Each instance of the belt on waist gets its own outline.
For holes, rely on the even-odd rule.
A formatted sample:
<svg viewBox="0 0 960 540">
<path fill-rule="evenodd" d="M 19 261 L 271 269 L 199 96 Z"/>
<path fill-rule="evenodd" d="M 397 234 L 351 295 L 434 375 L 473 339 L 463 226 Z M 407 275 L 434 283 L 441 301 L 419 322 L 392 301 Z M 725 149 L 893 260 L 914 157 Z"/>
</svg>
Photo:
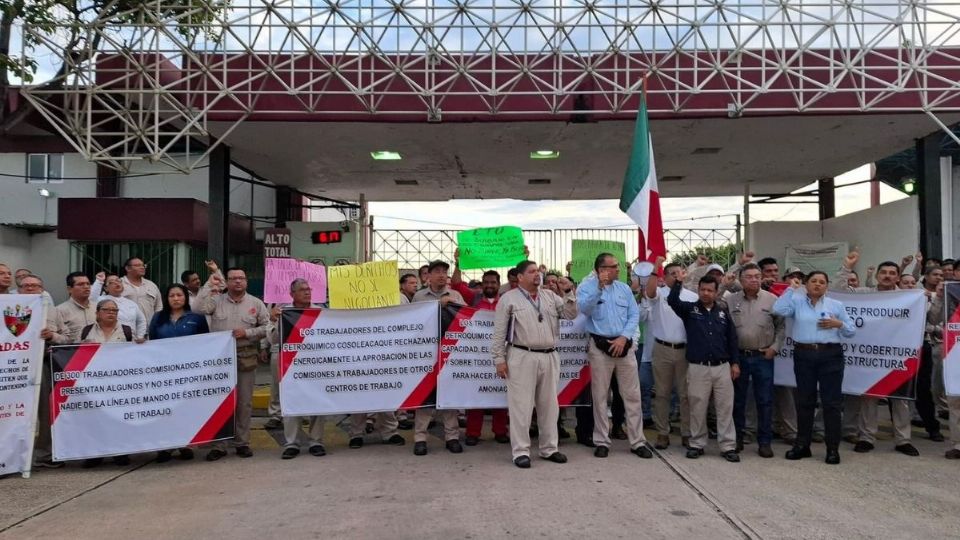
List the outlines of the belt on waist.
<svg viewBox="0 0 960 540">
<path fill-rule="evenodd" d="M 546 353 L 544 354 L 552 353 L 556 350 L 555 348 L 539 349 L 535 348 L 531 348 L 524 346 L 515 344 L 511 344 L 512 347 L 516 348 L 530 352 L 539 353 Z"/>
<path fill-rule="evenodd" d="M 655 342 L 667 347 L 674 349 L 684 349 L 687 345 L 684 343 L 673 343 L 659 339 L 660 338 L 655 338 Z"/>
<path fill-rule="evenodd" d="M 688 360 L 688 364 L 693 364 L 709 366 L 713 367 L 722 365 L 723 364 L 728 363 L 729 359 L 721 359 L 719 360 L 703 360 L 699 361 L 695 360 Z"/>
<path fill-rule="evenodd" d="M 612 341 L 616 339 L 621 336 L 619 336 L 609 337 L 597 334 L 592 333 L 588 334 L 595 339 L 606 339 L 604 340 Z"/>
<path fill-rule="evenodd" d="M 744 356 L 755 356 L 764 355 L 764 351 L 759 350 L 755 349 L 740 349 L 740 354 Z"/>
<path fill-rule="evenodd" d="M 794 349 L 811 350 L 829 350 L 842 347 L 839 343 L 804 343 L 794 342 Z"/>
</svg>

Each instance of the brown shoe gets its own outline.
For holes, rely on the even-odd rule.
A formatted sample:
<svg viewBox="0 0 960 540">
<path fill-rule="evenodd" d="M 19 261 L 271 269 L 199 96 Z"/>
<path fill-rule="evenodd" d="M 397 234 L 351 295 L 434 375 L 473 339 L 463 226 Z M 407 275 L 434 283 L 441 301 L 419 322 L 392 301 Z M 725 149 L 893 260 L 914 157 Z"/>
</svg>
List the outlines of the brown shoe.
<svg viewBox="0 0 960 540">
<path fill-rule="evenodd" d="M 689 441 L 690 437 L 688 436 L 682 436 L 681 441 L 682 446 L 686 448 L 689 448 Z"/>
<path fill-rule="evenodd" d="M 661 450 L 667 449 L 670 443 L 670 440 L 668 435 L 658 435 L 655 443 L 654 448 Z"/>
<path fill-rule="evenodd" d="M 960 459 L 960 450 L 959 450 L 955 448 L 954 449 L 948 450 L 945 454 L 945 458 L 953 460 L 954 459 Z"/>
</svg>

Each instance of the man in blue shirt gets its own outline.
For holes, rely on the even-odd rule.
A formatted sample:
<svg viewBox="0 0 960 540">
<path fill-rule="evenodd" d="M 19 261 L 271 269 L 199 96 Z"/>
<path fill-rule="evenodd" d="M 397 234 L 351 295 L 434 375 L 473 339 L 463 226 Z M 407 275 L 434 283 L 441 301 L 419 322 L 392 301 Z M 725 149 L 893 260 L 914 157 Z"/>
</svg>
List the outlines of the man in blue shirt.
<svg viewBox="0 0 960 540">
<path fill-rule="evenodd" d="M 578 310 L 587 317 L 585 326 L 591 337 L 588 346 L 588 358 L 591 369 L 591 385 L 593 405 L 595 457 L 607 458 L 611 444 L 609 419 L 607 409 L 611 380 L 615 373 L 625 408 L 627 433 L 632 453 L 642 458 L 652 458 L 652 452 L 647 446 L 643 430 L 640 383 L 633 339 L 636 335 L 640 317 L 639 307 L 629 286 L 619 280 L 619 261 L 611 253 L 601 253 L 595 258 L 594 273 L 585 278 L 577 290 Z"/>
<path fill-rule="evenodd" d="M 734 390 L 733 382 L 739 375 L 737 334 L 733 320 L 726 306 L 716 302 L 719 284 L 715 277 L 708 275 L 700 279 L 698 285 L 698 298 L 696 302 L 682 301 L 679 297 L 683 284 L 675 282 L 668 297 L 668 304 L 683 322 L 687 337 L 686 357 L 689 364 L 687 376 L 691 436 L 686 456 L 694 460 L 704 453 L 703 449 L 707 442 L 707 409 L 712 395 L 714 400 L 717 419 L 718 442 L 723 458 L 730 462 L 739 462 L 740 458 L 736 450 L 736 432 L 733 420 Z"/>
</svg>

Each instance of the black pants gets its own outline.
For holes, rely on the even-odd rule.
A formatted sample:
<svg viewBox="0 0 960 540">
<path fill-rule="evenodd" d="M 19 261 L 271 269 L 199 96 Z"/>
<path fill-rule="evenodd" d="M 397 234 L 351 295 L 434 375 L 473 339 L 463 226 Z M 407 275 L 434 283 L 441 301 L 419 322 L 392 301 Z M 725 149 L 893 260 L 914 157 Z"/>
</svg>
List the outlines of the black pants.
<svg viewBox="0 0 960 540">
<path fill-rule="evenodd" d="M 818 389 L 825 427 L 825 441 L 828 449 L 838 449 L 841 438 L 842 392 L 842 382 L 845 363 L 841 347 L 837 346 L 824 349 L 812 350 L 796 348 L 794 352 L 794 369 L 797 385 L 797 397 L 796 401 L 798 430 L 796 445 L 802 447 L 808 447 L 811 443 L 815 411 L 817 404 Z"/>
<path fill-rule="evenodd" d="M 915 405 L 918 413 L 923 421 L 925 430 L 931 435 L 939 433 L 941 428 L 940 423 L 936 415 L 936 408 L 934 402 L 932 390 L 932 374 L 933 360 L 931 346 L 928 342 L 924 342 L 922 352 L 918 374 L 916 392 L 917 392 Z"/>
<path fill-rule="evenodd" d="M 594 425 L 592 406 L 590 407 L 581 406 L 575 408 L 576 423 L 575 433 L 578 441 L 592 441 Z M 612 422 L 612 428 L 622 427 L 625 421 L 625 408 L 623 400 L 618 387 L 616 376 L 614 375 L 611 380 L 611 390 L 613 395 L 613 399 L 611 404 Z"/>
</svg>

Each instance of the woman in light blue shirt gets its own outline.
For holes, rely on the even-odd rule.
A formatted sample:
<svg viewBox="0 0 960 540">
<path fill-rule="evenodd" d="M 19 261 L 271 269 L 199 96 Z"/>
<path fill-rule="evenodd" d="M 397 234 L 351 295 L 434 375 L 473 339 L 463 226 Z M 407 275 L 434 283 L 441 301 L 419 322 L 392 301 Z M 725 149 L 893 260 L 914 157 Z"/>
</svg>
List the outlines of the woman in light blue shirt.
<svg viewBox="0 0 960 540">
<path fill-rule="evenodd" d="M 827 274 L 820 271 L 813 271 L 804 279 L 805 291 L 800 288 L 800 280 L 793 278 L 791 285 L 775 303 L 773 309 L 776 314 L 794 319 L 790 338 L 794 341 L 794 370 L 797 386 L 797 397 L 796 401 L 798 430 L 795 446 L 785 454 L 787 460 L 796 460 L 812 456 L 810 447 L 818 390 L 823 413 L 827 451 L 825 462 L 829 464 L 839 464 L 840 458 L 838 450 L 841 436 L 842 384 L 845 363 L 841 339 L 852 337 L 855 332 L 854 324 L 841 302 L 825 296 L 830 282 Z"/>
</svg>

